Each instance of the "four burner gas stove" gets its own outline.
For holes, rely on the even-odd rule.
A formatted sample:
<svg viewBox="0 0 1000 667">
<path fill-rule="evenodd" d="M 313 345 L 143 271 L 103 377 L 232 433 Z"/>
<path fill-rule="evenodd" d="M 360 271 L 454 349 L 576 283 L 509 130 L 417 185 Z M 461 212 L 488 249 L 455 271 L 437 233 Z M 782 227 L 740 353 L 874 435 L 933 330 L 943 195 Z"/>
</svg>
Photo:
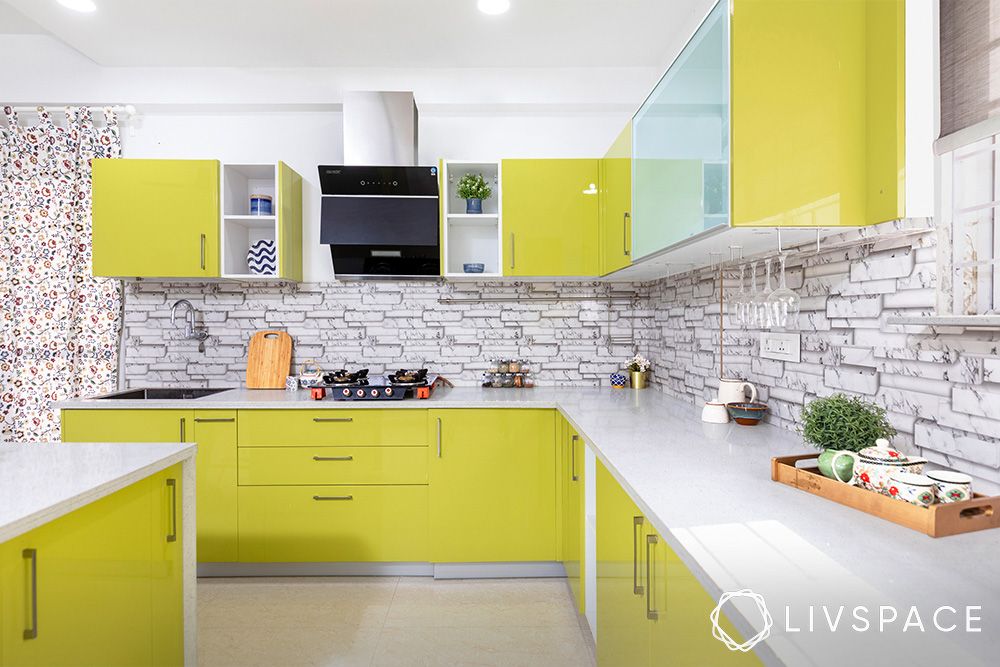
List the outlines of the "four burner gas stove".
<svg viewBox="0 0 1000 667">
<path fill-rule="evenodd" d="M 343 369 L 322 374 L 323 383 L 311 387 L 312 399 L 320 400 L 329 395 L 335 400 L 350 401 L 377 400 L 401 400 L 405 398 L 429 398 L 439 381 L 439 376 L 427 373 L 427 369 L 413 370 L 402 369 L 387 375 L 368 375 L 368 368 L 351 372 Z"/>
</svg>

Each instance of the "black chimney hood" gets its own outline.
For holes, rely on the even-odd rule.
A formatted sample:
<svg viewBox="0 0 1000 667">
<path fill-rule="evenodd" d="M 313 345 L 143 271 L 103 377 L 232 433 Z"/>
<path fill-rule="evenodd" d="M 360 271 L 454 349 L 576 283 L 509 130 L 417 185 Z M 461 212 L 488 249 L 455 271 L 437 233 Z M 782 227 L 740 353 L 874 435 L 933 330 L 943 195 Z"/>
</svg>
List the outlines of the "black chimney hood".
<svg viewBox="0 0 1000 667">
<path fill-rule="evenodd" d="M 321 165 L 318 169 L 322 195 L 320 241 L 330 246 L 335 276 L 339 278 L 420 279 L 437 278 L 440 274 L 440 220 L 438 167 Z"/>
</svg>

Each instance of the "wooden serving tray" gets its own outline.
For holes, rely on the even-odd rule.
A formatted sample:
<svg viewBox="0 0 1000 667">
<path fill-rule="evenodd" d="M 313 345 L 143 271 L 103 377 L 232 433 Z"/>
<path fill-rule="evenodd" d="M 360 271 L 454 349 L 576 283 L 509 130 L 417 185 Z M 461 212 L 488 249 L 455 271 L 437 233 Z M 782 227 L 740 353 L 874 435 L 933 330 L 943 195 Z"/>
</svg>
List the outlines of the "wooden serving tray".
<svg viewBox="0 0 1000 667">
<path fill-rule="evenodd" d="M 819 453 L 772 458 L 771 471 L 772 480 L 853 508 L 923 533 L 932 537 L 941 537 L 1000 527 L 1000 496 L 990 497 L 977 494 L 970 500 L 954 503 L 937 503 L 925 509 L 875 492 L 831 479 L 820 474 L 817 467 L 797 467 L 799 463 L 818 460 Z"/>
</svg>

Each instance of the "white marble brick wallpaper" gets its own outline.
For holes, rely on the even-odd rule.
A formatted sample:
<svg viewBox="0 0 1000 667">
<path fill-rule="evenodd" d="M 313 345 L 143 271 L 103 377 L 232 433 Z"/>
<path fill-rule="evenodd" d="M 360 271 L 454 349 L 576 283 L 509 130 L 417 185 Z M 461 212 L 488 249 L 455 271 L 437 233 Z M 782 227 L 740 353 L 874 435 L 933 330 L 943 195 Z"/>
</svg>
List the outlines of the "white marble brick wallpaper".
<svg viewBox="0 0 1000 667">
<path fill-rule="evenodd" d="M 815 397 L 840 392 L 858 395 L 885 407 L 899 434 L 894 442 L 905 450 L 979 477 L 979 489 L 1000 492 L 1000 331 L 889 324 L 891 316 L 934 314 L 937 296 L 936 235 L 932 232 L 917 238 L 902 239 L 877 246 L 825 250 L 816 255 L 814 246 L 790 253 L 788 283 L 803 298 L 798 326 L 803 338 L 799 364 L 759 358 L 759 332 L 737 328 L 727 315 L 723 349 L 726 376 L 741 376 L 755 384 L 770 407 L 769 421 L 794 430 L 803 404 Z M 657 330 L 646 350 L 655 364 L 654 380 L 666 393 L 699 403 L 717 393 L 719 308 L 716 276 L 709 270 L 701 270 L 658 282 L 650 288 L 649 304 Z M 892 223 L 870 231 L 890 236 L 900 224 Z M 857 236 L 853 232 L 824 242 L 826 248 Z M 729 276 L 727 298 L 737 291 L 738 274 Z"/>
<path fill-rule="evenodd" d="M 226 283 L 130 283 L 126 291 L 124 385 L 240 386 L 245 375 L 246 343 L 252 331 L 268 328 L 286 329 L 295 339 L 293 363 L 314 357 L 326 368 L 363 365 L 375 372 L 407 366 L 431 367 L 460 385 L 475 385 L 492 357 L 514 357 L 528 360 L 539 384 L 600 385 L 637 349 L 654 361 L 654 384 L 665 393 L 697 403 L 713 395 L 717 388 L 719 304 L 715 274 L 705 269 L 646 284 L 565 283 L 385 282 L 262 285 Z M 933 314 L 937 297 L 938 272 L 934 233 L 866 246 L 835 247 L 858 236 L 851 232 L 825 242 L 819 255 L 810 247 L 789 255 L 789 285 L 801 295 L 802 360 L 798 364 L 759 358 L 759 332 L 738 329 L 727 318 L 724 345 L 726 376 L 741 376 L 756 384 L 771 408 L 770 422 L 794 430 L 802 405 L 812 398 L 842 391 L 863 396 L 886 407 L 898 432 L 897 445 L 978 477 L 980 490 L 1000 491 L 1000 331 L 895 325 L 887 321 L 894 315 Z M 203 354 L 169 322 L 169 306 L 180 297 L 192 300 L 211 336 Z M 636 300 L 576 300 L 580 297 L 608 294 L 610 290 L 636 293 Z M 439 298 L 481 298 L 516 298 L 514 302 L 440 303 Z M 892 223 L 863 233 L 884 238 L 894 233 L 899 225 Z M 737 286 L 731 275 L 726 290 L 731 297 Z"/>
</svg>

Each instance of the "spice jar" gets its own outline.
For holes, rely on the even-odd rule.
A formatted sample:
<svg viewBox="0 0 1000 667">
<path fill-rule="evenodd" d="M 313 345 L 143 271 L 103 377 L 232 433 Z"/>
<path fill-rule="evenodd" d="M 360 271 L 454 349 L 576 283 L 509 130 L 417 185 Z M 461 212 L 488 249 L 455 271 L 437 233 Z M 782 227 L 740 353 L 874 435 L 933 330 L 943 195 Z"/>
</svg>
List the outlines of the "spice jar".
<svg viewBox="0 0 1000 667">
<path fill-rule="evenodd" d="M 530 375 L 526 375 L 524 378 L 524 387 L 527 388 L 531 388 L 535 386 L 534 380 Z"/>
<path fill-rule="evenodd" d="M 508 360 L 498 360 L 498 372 L 502 373 L 506 373 L 510 372 L 510 368 Z"/>
<path fill-rule="evenodd" d="M 521 360 L 510 360 L 508 366 L 509 364 L 509 371 L 513 373 L 518 373 L 521 369 Z"/>
<path fill-rule="evenodd" d="M 503 386 L 503 379 L 501 374 L 497 373 L 492 376 L 492 388 L 499 388 Z"/>
<path fill-rule="evenodd" d="M 514 374 L 507 373 L 503 375 L 502 386 L 506 388 L 510 388 L 514 386 Z"/>
<path fill-rule="evenodd" d="M 521 373 L 514 374 L 514 387 L 520 388 L 524 386 L 524 377 Z"/>
</svg>

